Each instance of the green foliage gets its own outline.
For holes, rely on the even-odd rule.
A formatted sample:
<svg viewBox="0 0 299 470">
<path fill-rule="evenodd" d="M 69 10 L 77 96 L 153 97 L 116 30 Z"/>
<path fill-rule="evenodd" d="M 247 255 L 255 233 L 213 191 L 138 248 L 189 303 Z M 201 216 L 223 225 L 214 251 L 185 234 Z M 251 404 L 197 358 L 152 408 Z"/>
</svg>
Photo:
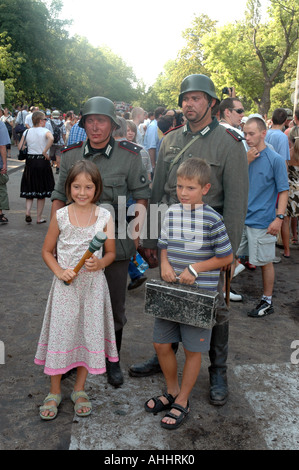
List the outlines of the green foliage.
<svg viewBox="0 0 299 470">
<path fill-rule="evenodd" d="M 75 36 L 70 38 L 66 30 L 70 22 L 58 19 L 62 6 L 62 0 L 1 0 L 0 7 L 0 79 L 4 81 L 6 93 L 7 104 L 38 104 L 42 107 L 56 108 L 64 110 L 73 109 L 77 112 L 88 97 L 99 95 L 108 97 L 113 100 L 120 100 L 130 102 L 137 98 L 136 79 L 131 68 L 126 65 L 123 60 L 108 49 L 95 48 L 89 44 L 86 38 Z M 6 40 L 8 32 L 10 37 Z"/>
<path fill-rule="evenodd" d="M 227 86 L 234 86 L 237 94 L 242 100 L 247 112 L 259 112 L 266 114 L 277 105 L 291 108 L 292 84 L 296 77 L 296 66 L 298 46 L 299 16 L 299 0 L 269 0 L 268 16 L 266 20 L 262 20 L 260 0 L 249 0 L 243 20 L 227 24 L 221 27 L 216 27 L 216 22 L 209 19 L 205 14 L 194 19 L 192 26 L 183 33 L 186 43 L 185 47 L 180 51 L 176 60 L 166 64 L 163 72 L 154 86 L 159 96 L 163 97 L 167 105 L 174 103 L 178 96 L 181 82 L 184 77 L 193 73 L 204 73 L 211 77 L 215 84 L 220 100 L 222 96 L 222 89 Z"/>
<path fill-rule="evenodd" d="M 192 23 L 182 34 L 186 44 L 174 60 L 168 61 L 154 84 L 147 90 L 143 81 L 137 81 L 132 69 L 108 48 L 94 48 L 85 37 L 77 36 L 69 37 L 67 29 L 71 22 L 59 19 L 63 4 L 63 0 L 0 0 L 0 80 L 4 81 L 6 104 L 10 105 L 24 103 L 65 110 L 72 109 L 78 111 L 89 97 L 99 95 L 118 101 L 124 101 L 151 111 L 158 106 L 177 108 L 181 81 L 189 74 L 202 73 L 209 75 L 214 82 L 220 99 L 223 86 L 234 86 L 247 111 L 269 113 L 277 106 L 292 107 L 291 100 L 296 74 L 299 22 L 299 0 L 268 0 L 268 16 L 266 20 L 262 19 L 259 0 L 248 0 L 247 7 L 243 20 L 220 27 L 206 15 L 194 16 Z"/>
</svg>

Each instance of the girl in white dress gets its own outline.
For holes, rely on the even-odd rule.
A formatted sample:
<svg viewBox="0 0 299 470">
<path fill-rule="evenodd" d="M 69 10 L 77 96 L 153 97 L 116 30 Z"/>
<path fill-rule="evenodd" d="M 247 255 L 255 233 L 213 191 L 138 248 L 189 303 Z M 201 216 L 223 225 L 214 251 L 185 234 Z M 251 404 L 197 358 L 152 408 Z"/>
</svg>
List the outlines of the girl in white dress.
<svg viewBox="0 0 299 470">
<path fill-rule="evenodd" d="M 75 405 L 75 411 L 78 416 L 88 416 L 91 411 L 91 404 L 84 390 L 85 383 L 88 373 L 99 374 L 106 372 L 106 357 L 111 362 L 118 362 L 118 356 L 115 339 L 114 324 L 109 292 L 103 269 L 115 260 L 115 248 L 114 225 L 109 211 L 94 204 L 99 200 L 102 189 L 102 182 L 100 174 L 95 164 L 88 161 L 81 161 L 76 163 L 70 171 L 66 183 L 66 195 L 72 203 L 57 211 L 51 220 L 42 251 L 43 258 L 48 267 L 53 271 L 54 277 L 48 300 L 41 333 L 34 363 L 45 366 L 44 373 L 51 376 L 51 390 L 40 410 L 40 418 L 50 420 L 56 417 L 61 398 L 61 376 L 73 368 L 77 368 L 77 378 L 71 398 Z M 76 274 L 73 269 L 78 263 L 88 248 L 91 241 L 98 231 L 103 231 L 107 236 L 104 246 L 104 256 L 102 256 L 102 248 L 85 261 L 83 268 Z M 53 254 L 57 243 L 57 261 Z"/>
</svg>

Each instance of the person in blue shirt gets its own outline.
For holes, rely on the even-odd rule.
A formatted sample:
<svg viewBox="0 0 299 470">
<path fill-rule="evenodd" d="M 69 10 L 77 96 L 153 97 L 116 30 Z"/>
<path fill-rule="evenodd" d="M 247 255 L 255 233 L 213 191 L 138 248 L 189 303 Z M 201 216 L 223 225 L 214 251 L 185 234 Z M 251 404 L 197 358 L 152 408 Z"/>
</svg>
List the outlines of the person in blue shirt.
<svg viewBox="0 0 299 470">
<path fill-rule="evenodd" d="M 265 120 L 261 116 L 248 119 L 244 127 L 244 135 L 250 149 L 247 154 L 249 166 L 249 184 L 248 207 L 243 234 L 238 252 L 238 256 L 249 256 L 249 262 L 254 265 L 262 267 L 263 295 L 259 304 L 247 314 L 251 317 L 262 317 L 274 312 L 272 301 L 275 274 L 273 263 L 275 256 L 276 237 L 280 230 L 287 206 L 289 185 L 285 159 L 266 145 L 265 140 L 267 130 Z M 276 203 L 279 194 L 278 205 L 276 214 Z"/>
<path fill-rule="evenodd" d="M 285 124 L 287 120 L 287 111 L 283 108 L 278 108 L 274 110 L 272 117 L 272 124 L 270 129 L 268 129 L 265 139 L 265 142 L 272 145 L 274 150 L 283 157 L 285 161 L 290 160 L 290 156 L 288 139 L 286 135 L 284 134 Z"/>
<path fill-rule="evenodd" d="M 79 127 L 79 123 L 82 115 L 82 112 L 79 113 L 79 118 L 78 122 L 73 125 L 69 133 L 67 144 L 68 146 L 78 142 L 87 140 L 87 135 L 84 128 Z"/>
</svg>

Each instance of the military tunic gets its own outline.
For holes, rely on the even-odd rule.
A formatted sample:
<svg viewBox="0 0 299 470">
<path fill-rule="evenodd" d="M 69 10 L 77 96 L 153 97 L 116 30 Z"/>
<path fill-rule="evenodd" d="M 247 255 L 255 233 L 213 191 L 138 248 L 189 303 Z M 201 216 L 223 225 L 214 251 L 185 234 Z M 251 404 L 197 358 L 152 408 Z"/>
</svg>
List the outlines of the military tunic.
<svg viewBox="0 0 299 470">
<path fill-rule="evenodd" d="M 109 210 L 114 209 L 114 213 L 117 227 L 118 215 L 121 214 L 125 217 L 126 202 L 132 196 L 134 200 L 143 199 L 149 199 L 150 195 L 149 182 L 146 170 L 143 165 L 140 153 L 141 147 L 125 140 L 117 142 L 111 137 L 109 144 L 101 151 L 95 153 L 90 149 L 88 141 L 77 143 L 65 148 L 62 152 L 59 179 L 55 186 L 51 199 L 67 202 L 65 191 L 65 182 L 70 168 L 79 160 L 86 159 L 94 162 L 100 171 L 103 183 L 103 191 L 100 198 L 100 203 Z M 118 238 L 116 226 L 116 260 L 127 260 L 136 253 L 134 242 L 128 235 L 125 229 Z M 118 209 L 119 197 L 122 197 L 123 207 Z"/>
<path fill-rule="evenodd" d="M 191 157 L 198 157 L 207 161 L 211 167 L 211 187 L 207 195 L 203 197 L 203 201 L 212 207 L 223 216 L 224 222 L 235 254 L 240 242 L 247 210 L 248 190 L 248 166 L 246 154 L 243 144 L 237 137 L 232 135 L 214 118 L 210 124 L 196 134 L 190 131 L 188 124 L 169 132 L 162 141 L 155 172 L 150 203 L 155 204 L 163 203 L 169 205 L 177 203 L 176 186 L 177 181 L 176 172 L 181 163 Z M 143 241 L 146 248 L 156 248 L 156 240 L 147 239 Z M 176 157 L 192 139 L 194 141 L 176 162 Z M 148 220 L 148 228 L 151 226 Z"/>
</svg>

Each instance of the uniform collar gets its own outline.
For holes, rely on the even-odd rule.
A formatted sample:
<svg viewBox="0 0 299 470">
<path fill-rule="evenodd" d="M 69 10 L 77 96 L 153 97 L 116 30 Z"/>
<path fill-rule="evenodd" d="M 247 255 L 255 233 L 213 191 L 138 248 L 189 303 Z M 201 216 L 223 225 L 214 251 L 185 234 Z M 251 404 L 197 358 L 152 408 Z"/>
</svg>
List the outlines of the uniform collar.
<svg viewBox="0 0 299 470">
<path fill-rule="evenodd" d="M 107 158 L 110 158 L 111 156 L 112 151 L 114 147 L 115 141 L 113 137 L 110 137 L 110 139 L 108 143 L 104 148 L 100 149 L 93 149 L 90 144 L 89 140 L 86 141 L 83 154 L 85 158 L 99 154 L 103 155 Z"/>
<path fill-rule="evenodd" d="M 183 132 L 184 134 L 191 133 L 194 135 L 200 135 L 203 137 L 205 137 L 211 133 L 219 124 L 219 123 L 216 117 L 213 117 L 211 123 L 199 131 L 194 133 L 190 130 L 189 122 L 187 122 L 183 128 Z"/>
</svg>

